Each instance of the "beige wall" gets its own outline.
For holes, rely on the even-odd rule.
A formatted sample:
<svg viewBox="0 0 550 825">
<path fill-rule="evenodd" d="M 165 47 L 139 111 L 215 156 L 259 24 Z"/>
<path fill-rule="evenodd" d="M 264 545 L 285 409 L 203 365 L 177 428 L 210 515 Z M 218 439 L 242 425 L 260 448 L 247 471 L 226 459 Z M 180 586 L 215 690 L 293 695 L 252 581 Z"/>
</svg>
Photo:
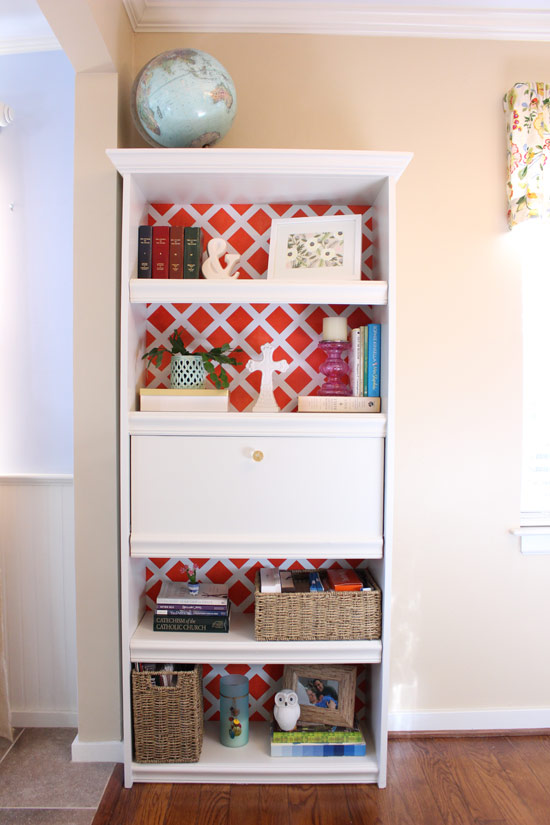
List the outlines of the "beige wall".
<svg viewBox="0 0 550 825">
<path fill-rule="evenodd" d="M 550 558 L 524 558 L 507 530 L 518 522 L 520 447 L 521 320 L 519 271 L 505 226 L 503 92 L 517 80 L 548 78 L 550 47 L 544 44 L 265 35 L 138 35 L 130 39 L 114 3 L 88 0 L 115 64 L 120 67 L 121 145 L 144 145 L 130 125 L 127 103 L 132 77 L 149 58 L 173 46 L 193 46 L 214 54 L 230 72 L 237 86 L 238 117 L 222 145 L 252 147 L 306 147 L 413 151 L 416 156 L 398 186 L 397 508 L 394 577 L 391 710 L 400 711 L 548 707 L 550 680 L 546 635 L 550 614 L 547 592 Z M 111 118 L 117 105 L 112 85 L 101 107 L 98 95 L 101 83 L 87 80 L 76 87 L 81 117 L 89 100 L 95 116 L 109 117 L 110 125 L 94 136 L 94 163 L 87 171 L 85 121 L 77 134 L 77 169 L 100 174 L 86 209 L 86 186 L 76 196 L 98 248 L 108 231 L 108 252 L 93 263 L 86 243 L 77 247 L 75 281 L 75 331 L 89 336 L 75 350 L 75 366 L 90 369 L 88 381 L 76 379 L 75 411 L 82 461 L 74 470 L 83 494 L 95 493 L 77 516 L 77 575 L 80 566 L 79 617 L 80 702 L 80 737 L 92 741 L 119 737 L 116 567 L 115 449 L 116 265 L 108 223 L 115 220 L 113 179 L 99 160 L 101 140 L 114 141 Z M 94 673 L 103 686 L 94 694 L 84 683 Z M 96 295 L 87 279 L 100 279 Z"/>
<path fill-rule="evenodd" d="M 413 151 L 415 157 L 398 185 L 398 300 L 396 522 L 394 557 L 391 708 L 392 712 L 550 707 L 550 658 L 546 655 L 550 605 L 547 595 L 550 558 L 524 558 L 508 529 L 518 523 L 521 407 L 521 286 L 517 262 L 505 224 L 505 149 L 502 95 L 515 81 L 549 79 L 550 45 L 529 43 L 305 36 L 139 35 L 135 47 L 135 70 L 156 54 L 175 45 L 200 48 L 216 56 L 232 75 L 238 94 L 238 114 L 223 146 L 329 148 Z"/>
</svg>

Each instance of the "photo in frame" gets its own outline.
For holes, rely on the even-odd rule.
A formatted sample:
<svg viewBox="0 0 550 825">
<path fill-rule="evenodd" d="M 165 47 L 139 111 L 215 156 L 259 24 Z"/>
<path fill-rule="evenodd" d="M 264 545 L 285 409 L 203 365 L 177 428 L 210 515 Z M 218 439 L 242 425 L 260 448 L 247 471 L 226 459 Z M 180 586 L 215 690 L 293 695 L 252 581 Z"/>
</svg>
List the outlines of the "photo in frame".
<svg viewBox="0 0 550 825">
<path fill-rule="evenodd" d="M 300 706 L 300 722 L 352 727 L 354 722 L 356 682 L 356 668 L 352 665 L 313 665 L 286 665 L 283 674 L 283 687 L 293 690 L 297 693 Z"/>
<path fill-rule="evenodd" d="M 267 277 L 302 283 L 324 281 L 341 281 L 359 280 L 361 276 L 361 215 L 339 215 L 331 216 L 278 219 L 272 220 Z"/>
</svg>

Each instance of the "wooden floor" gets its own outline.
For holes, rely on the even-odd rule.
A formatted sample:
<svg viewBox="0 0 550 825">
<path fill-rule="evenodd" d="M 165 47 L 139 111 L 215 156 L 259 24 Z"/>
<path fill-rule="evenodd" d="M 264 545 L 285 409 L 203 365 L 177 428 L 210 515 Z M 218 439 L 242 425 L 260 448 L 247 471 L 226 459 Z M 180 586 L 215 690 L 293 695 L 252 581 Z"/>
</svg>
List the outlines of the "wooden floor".
<svg viewBox="0 0 550 825">
<path fill-rule="evenodd" d="M 383 791 L 372 785 L 246 785 L 135 784 L 132 789 L 123 789 L 122 766 L 116 767 L 92 825 L 349 825 L 519 825 L 550 825 L 550 736 L 520 736 L 391 739 L 389 745 L 388 787 Z"/>
</svg>

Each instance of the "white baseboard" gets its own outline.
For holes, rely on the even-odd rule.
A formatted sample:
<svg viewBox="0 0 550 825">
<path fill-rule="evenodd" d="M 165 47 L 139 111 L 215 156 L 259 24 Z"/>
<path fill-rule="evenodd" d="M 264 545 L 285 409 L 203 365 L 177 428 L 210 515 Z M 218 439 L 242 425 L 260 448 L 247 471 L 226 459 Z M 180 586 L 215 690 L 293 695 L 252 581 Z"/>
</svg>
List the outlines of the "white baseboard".
<svg viewBox="0 0 550 825">
<path fill-rule="evenodd" d="M 505 709 L 466 711 L 452 711 L 396 712 L 389 714 L 389 732 L 439 731 L 514 730 L 529 730 L 550 728 L 550 707 L 540 709 Z"/>
<path fill-rule="evenodd" d="M 44 728 L 65 727 L 78 727 L 78 715 L 76 711 L 19 711 L 11 710 L 10 714 L 12 727 L 19 728 L 27 727 L 32 728 L 46 727 Z"/>
<path fill-rule="evenodd" d="M 124 759 L 123 745 L 122 741 L 84 742 L 80 742 L 78 734 L 73 741 L 71 750 L 72 762 L 95 762 L 122 763 Z"/>
</svg>

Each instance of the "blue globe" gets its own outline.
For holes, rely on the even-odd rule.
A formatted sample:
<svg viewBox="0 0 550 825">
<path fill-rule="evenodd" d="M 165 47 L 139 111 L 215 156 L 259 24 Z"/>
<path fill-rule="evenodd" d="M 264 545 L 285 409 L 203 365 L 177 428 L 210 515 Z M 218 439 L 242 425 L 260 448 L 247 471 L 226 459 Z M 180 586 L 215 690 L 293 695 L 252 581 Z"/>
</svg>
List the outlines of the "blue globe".
<svg viewBox="0 0 550 825">
<path fill-rule="evenodd" d="M 138 74 L 133 85 L 131 100 L 132 114 L 136 127 L 146 142 L 157 147 L 201 147 L 213 145 L 225 135 L 231 126 L 237 110 L 236 90 L 230 75 L 216 59 L 204 52 L 192 49 L 177 49 L 160 54 L 147 63 Z"/>
</svg>

